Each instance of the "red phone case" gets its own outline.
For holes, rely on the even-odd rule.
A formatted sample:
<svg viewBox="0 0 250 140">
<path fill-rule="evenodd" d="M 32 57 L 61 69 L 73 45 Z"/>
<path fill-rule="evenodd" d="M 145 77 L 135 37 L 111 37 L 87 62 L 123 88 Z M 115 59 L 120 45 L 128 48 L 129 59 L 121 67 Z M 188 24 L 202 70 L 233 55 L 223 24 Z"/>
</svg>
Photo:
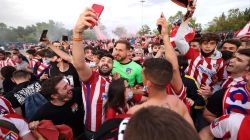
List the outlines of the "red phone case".
<svg viewBox="0 0 250 140">
<path fill-rule="evenodd" d="M 94 10 L 98 17 L 99 18 L 102 13 L 102 12 L 104 8 L 104 6 L 96 4 L 93 4 L 92 7 L 93 11 Z M 95 23 L 91 22 L 93 28 L 95 25 Z"/>
</svg>

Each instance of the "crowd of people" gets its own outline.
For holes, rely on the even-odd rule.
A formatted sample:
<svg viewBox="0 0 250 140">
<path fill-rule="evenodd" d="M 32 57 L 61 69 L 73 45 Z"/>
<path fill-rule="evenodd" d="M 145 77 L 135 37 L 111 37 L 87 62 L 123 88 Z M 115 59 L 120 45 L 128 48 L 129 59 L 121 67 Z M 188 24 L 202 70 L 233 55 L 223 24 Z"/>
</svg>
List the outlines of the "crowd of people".
<svg viewBox="0 0 250 140">
<path fill-rule="evenodd" d="M 174 37 L 169 36 L 168 23 L 163 14 L 155 23 L 161 26 L 161 32 L 157 35 L 145 36 L 115 40 L 84 40 L 83 32 L 92 27 L 92 23 L 97 23 L 98 17 L 92 9 L 87 8 L 79 17 L 73 30 L 72 41 L 51 41 L 46 37 L 42 43 L 45 47 L 31 47 L 23 53 L 16 49 L 12 49 L 10 53 L 0 50 L 0 63 L 2 86 L 2 94 L 0 98 L 0 139 L 47 140 L 63 139 L 92 140 L 114 139 L 123 140 L 159 140 L 163 139 L 180 140 L 211 140 L 215 138 L 237 140 L 246 140 L 250 139 L 249 131 L 250 127 L 250 121 L 249 117 L 250 109 L 250 39 L 221 39 L 217 33 L 205 33 L 197 34 L 188 41 L 187 36 L 192 29 L 188 24 L 188 19 L 179 24 Z"/>
</svg>

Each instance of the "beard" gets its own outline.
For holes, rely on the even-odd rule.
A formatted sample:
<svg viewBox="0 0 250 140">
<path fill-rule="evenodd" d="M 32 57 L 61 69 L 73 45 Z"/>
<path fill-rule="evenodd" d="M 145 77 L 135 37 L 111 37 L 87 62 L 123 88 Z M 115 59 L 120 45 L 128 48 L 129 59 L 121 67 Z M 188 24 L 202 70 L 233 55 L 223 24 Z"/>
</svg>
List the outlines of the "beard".
<svg viewBox="0 0 250 140">
<path fill-rule="evenodd" d="M 116 56 L 115 59 L 119 62 L 120 62 L 126 59 L 126 57 L 117 56 L 119 57 L 117 58 Z"/>
<path fill-rule="evenodd" d="M 102 67 L 105 66 L 109 68 L 107 65 L 103 65 L 100 67 L 98 67 L 98 72 L 99 70 L 100 75 L 105 76 L 109 76 L 112 70 L 113 69 L 107 70 L 102 70 Z"/>
</svg>

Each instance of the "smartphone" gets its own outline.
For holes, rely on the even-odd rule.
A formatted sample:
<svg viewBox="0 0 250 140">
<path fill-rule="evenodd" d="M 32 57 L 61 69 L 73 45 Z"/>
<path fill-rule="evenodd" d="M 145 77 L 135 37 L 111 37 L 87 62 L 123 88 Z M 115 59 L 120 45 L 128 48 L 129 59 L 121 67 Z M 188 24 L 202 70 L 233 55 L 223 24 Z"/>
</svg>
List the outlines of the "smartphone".
<svg viewBox="0 0 250 140">
<path fill-rule="evenodd" d="M 62 41 L 66 41 L 64 42 L 68 41 L 68 36 L 64 35 L 62 37 Z"/>
<path fill-rule="evenodd" d="M 159 33 L 160 34 L 161 34 L 162 26 L 161 25 L 157 25 L 157 29 Z M 160 17 L 162 18 L 163 17 L 162 13 Z"/>
<path fill-rule="evenodd" d="M 46 39 L 48 30 L 47 29 L 43 30 L 43 31 L 40 37 L 40 41 L 39 39 L 40 42 L 45 41 L 44 39 L 45 37 Z"/>
<path fill-rule="evenodd" d="M 96 4 L 94 4 L 93 3 L 92 8 L 95 12 L 97 14 L 98 18 L 101 16 L 103 9 L 104 11 L 104 6 Z M 95 23 L 91 22 L 93 28 L 95 25 Z"/>
</svg>

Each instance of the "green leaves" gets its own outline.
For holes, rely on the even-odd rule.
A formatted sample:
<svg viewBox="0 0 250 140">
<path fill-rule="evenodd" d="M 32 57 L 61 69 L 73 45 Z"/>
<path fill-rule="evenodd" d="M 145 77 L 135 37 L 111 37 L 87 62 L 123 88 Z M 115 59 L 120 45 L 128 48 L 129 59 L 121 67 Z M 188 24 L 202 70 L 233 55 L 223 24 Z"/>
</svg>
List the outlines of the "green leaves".
<svg viewBox="0 0 250 140">
<path fill-rule="evenodd" d="M 246 8 L 244 11 L 240 11 L 237 7 L 236 9 L 230 9 L 227 14 L 226 16 L 225 13 L 222 13 L 219 17 L 215 17 L 212 21 L 208 23 L 208 27 L 207 27 L 206 31 L 210 32 L 225 31 L 234 31 L 238 30 L 247 24 L 247 23 L 250 19 L 249 18 L 250 12 L 250 8 Z"/>
</svg>

